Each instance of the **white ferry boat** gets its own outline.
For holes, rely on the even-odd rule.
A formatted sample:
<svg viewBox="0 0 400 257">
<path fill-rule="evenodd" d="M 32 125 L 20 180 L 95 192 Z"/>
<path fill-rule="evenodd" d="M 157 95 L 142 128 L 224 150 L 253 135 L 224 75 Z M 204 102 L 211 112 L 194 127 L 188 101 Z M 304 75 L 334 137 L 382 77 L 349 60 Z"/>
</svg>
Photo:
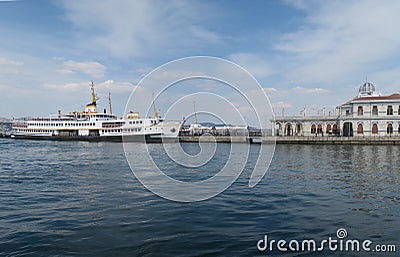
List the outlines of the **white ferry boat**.
<svg viewBox="0 0 400 257">
<path fill-rule="evenodd" d="M 85 110 L 81 112 L 72 112 L 68 114 L 62 114 L 58 109 L 58 114 L 48 117 L 28 118 L 13 123 L 12 128 L 11 137 L 17 139 L 63 140 L 102 141 L 131 141 L 148 142 L 177 141 L 179 130 L 183 122 L 175 121 L 166 122 L 159 116 L 154 105 L 154 117 L 141 118 L 138 112 L 130 112 L 124 119 L 112 114 L 111 101 L 110 102 L 110 113 L 97 113 L 97 100 L 94 88 L 94 82 L 91 83 L 92 98 L 92 102 L 86 105 Z"/>
</svg>

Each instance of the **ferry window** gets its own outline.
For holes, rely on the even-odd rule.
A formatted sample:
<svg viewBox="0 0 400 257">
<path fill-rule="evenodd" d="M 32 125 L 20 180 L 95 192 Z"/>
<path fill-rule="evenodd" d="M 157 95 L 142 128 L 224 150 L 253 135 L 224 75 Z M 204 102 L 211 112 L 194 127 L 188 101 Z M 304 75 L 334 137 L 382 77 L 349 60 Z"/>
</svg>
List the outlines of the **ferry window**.
<svg viewBox="0 0 400 257">
<path fill-rule="evenodd" d="M 389 105 L 387 109 L 387 115 L 393 115 L 393 109 L 391 105 Z"/>
<path fill-rule="evenodd" d="M 140 124 L 142 124 L 142 121 L 140 121 Z"/>
<path fill-rule="evenodd" d="M 400 114 L 400 107 L 399 105 L 398 114 L 399 116 Z"/>
<path fill-rule="evenodd" d="M 350 116 L 350 111 L 348 110 L 346 110 L 346 116 Z"/>
<path fill-rule="evenodd" d="M 362 106 L 358 106 L 358 112 L 357 110 L 358 116 L 363 116 L 363 107 Z"/>
<path fill-rule="evenodd" d="M 372 111 L 372 115 L 373 115 L 377 116 L 378 114 L 378 107 L 375 105 L 374 104 Z"/>
</svg>

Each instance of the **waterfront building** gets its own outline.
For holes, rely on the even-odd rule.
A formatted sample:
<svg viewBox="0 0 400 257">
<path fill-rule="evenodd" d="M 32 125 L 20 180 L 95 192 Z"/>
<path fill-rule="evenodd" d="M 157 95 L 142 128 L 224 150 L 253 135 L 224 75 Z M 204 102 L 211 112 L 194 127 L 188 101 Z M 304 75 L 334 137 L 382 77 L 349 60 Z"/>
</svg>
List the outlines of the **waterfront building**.
<svg viewBox="0 0 400 257">
<path fill-rule="evenodd" d="M 312 136 L 330 136 L 361 137 L 370 136 L 375 137 L 400 136 L 400 94 L 396 93 L 388 96 L 382 96 L 371 82 L 367 82 L 360 86 L 358 94 L 355 98 L 337 107 L 337 115 L 327 115 L 323 112 L 316 116 L 306 116 L 304 111 L 299 116 L 285 116 L 282 111 L 282 116 L 275 117 L 275 130 L 277 136 L 297 136 L 301 137 Z"/>
</svg>

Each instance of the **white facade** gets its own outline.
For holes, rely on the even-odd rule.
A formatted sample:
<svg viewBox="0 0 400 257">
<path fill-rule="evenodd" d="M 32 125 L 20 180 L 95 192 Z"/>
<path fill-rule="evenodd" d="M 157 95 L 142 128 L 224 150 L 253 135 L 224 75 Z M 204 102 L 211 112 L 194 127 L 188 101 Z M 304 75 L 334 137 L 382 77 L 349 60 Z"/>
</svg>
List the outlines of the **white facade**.
<svg viewBox="0 0 400 257">
<path fill-rule="evenodd" d="M 377 91 L 372 83 L 366 82 L 360 88 L 357 97 L 350 101 L 337 107 L 338 111 L 338 115 L 334 116 L 324 116 L 324 115 L 308 117 L 304 115 L 301 116 L 277 117 L 275 121 L 277 133 L 276 134 L 280 136 L 352 136 L 356 137 L 371 136 L 400 136 L 400 94 L 393 94 L 389 96 L 383 96 Z"/>
</svg>

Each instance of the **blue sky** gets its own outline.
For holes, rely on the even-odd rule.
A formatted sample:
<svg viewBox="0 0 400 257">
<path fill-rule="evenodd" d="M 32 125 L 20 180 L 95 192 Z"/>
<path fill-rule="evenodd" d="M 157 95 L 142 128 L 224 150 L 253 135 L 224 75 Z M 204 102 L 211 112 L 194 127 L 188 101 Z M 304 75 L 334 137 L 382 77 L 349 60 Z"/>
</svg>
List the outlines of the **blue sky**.
<svg viewBox="0 0 400 257">
<path fill-rule="evenodd" d="M 399 92 L 400 70 L 400 35 L 397 27 L 400 22 L 400 1 L 394 1 L 214 1 L 53 1 L 27 0 L 22 1 L 0 1 L 0 117 L 14 117 L 47 115 L 61 109 L 66 112 L 80 110 L 90 99 L 89 83 L 92 79 L 96 83 L 101 108 L 107 107 L 107 95 L 111 90 L 114 112 L 121 116 L 130 93 L 147 72 L 174 59 L 199 55 L 214 56 L 227 59 L 241 65 L 256 77 L 267 94 L 276 113 L 280 114 L 284 106 L 286 114 L 297 114 L 305 106 L 309 115 L 324 107 L 328 111 L 355 96 L 359 86 L 368 77 L 384 95 Z M 159 109 L 165 108 L 161 101 Z"/>
</svg>

